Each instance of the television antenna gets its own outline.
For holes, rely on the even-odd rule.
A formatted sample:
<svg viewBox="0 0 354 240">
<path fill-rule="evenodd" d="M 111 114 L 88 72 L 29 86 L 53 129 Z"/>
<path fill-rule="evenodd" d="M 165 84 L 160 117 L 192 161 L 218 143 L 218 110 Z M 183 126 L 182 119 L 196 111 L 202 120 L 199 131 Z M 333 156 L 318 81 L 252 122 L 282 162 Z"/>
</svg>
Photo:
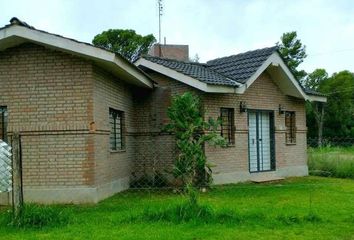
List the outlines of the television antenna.
<svg viewBox="0 0 354 240">
<path fill-rule="evenodd" d="M 158 2 L 159 19 L 159 44 L 161 44 L 161 18 L 163 14 L 163 9 L 162 0 L 157 0 Z"/>
</svg>

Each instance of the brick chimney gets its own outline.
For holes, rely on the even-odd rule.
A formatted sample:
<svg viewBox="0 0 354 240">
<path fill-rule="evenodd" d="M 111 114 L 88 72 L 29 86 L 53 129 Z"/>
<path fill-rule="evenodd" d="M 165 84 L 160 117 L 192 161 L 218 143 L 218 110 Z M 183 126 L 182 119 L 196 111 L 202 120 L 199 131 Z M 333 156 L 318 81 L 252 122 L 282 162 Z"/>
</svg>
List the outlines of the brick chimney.
<svg viewBox="0 0 354 240">
<path fill-rule="evenodd" d="M 154 44 L 148 53 L 149 55 L 159 57 L 173 59 L 183 61 L 189 61 L 189 46 L 187 45 L 181 45 L 163 44 Z"/>
</svg>

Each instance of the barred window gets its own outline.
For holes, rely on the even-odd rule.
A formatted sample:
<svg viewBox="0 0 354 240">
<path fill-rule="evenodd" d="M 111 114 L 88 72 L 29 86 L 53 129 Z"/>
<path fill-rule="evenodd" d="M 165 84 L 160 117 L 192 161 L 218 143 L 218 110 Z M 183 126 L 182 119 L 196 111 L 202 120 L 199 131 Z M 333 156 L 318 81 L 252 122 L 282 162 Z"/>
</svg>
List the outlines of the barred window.
<svg viewBox="0 0 354 240">
<path fill-rule="evenodd" d="M 291 111 L 286 111 L 285 113 L 285 117 L 286 135 L 286 143 L 296 143 L 296 121 L 295 112 Z"/>
<path fill-rule="evenodd" d="M 225 138 L 227 142 L 227 143 L 231 145 L 235 143 L 234 123 L 234 109 L 232 108 L 222 108 L 220 109 L 221 121 L 221 136 Z"/>
<path fill-rule="evenodd" d="M 110 108 L 109 111 L 109 121 L 111 130 L 110 131 L 110 149 L 113 150 L 122 150 L 125 148 L 124 144 L 124 112 L 116 110 Z"/>
<path fill-rule="evenodd" d="M 7 109 L 6 107 L 0 107 L 0 139 L 6 142 L 7 142 L 7 118 L 8 114 Z"/>
</svg>

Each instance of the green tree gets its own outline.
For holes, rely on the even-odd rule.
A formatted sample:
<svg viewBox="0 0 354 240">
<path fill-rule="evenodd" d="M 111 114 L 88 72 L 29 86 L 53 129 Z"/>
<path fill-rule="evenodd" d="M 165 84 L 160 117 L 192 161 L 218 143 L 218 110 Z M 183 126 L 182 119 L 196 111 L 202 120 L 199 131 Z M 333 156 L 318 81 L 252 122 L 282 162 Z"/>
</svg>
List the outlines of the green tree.
<svg viewBox="0 0 354 240">
<path fill-rule="evenodd" d="M 299 65 L 302 63 L 307 56 L 306 53 L 306 46 L 302 44 L 300 39 L 297 39 L 297 35 L 296 31 L 291 31 L 293 32 L 288 32 L 283 34 L 281 37 L 281 42 L 276 44 L 278 47 L 280 53 L 286 63 L 294 75 L 297 80 L 301 82 L 304 78 L 306 76 L 306 72 L 303 70 L 298 70 Z"/>
<path fill-rule="evenodd" d="M 354 74 L 348 71 L 340 71 L 342 72 L 335 73 L 329 78 L 320 85 L 319 89 L 324 93 L 328 94 L 327 100 L 326 111 L 326 115 L 324 121 L 324 136 L 331 137 L 354 137 Z"/>
<path fill-rule="evenodd" d="M 199 98 L 191 93 L 187 92 L 182 95 L 178 95 L 173 98 L 171 106 L 168 110 L 168 114 L 170 121 L 167 127 L 167 130 L 174 133 L 179 153 L 175 161 L 173 172 L 174 176 L 178 179 L 181 179 L 188 192 L 191 187 L 206 187 L 212 182 L 211 167 L 208 163 L 204 150 L 204 144 L 207 143 L 214 145 L 225 145 L 226 141 L 222 138 L 217 130 L 221 123 L 210 118 L 208 121 L 204 121 L 201 102 Z"/>
<path fill-rule="evenodd" d="M 144 36 L 138 34 L 133 30 L 114 29 L 110 29 L 107 31 L 103 31 L 102 33 L 95 36 L 92 42 L 95 46 L 104 48 L 109 50 L 120 54 L 130 61 L 133 62 L 137 60 L 142 54 L 146 54 L 151 46 L 156 42 L 155 37 L 151 34 Z"/>
<path fill-rule="evenodd" d="M 325 113 L 324 108 L 324 103 L 318 102 L 306 102 L 306 109 L 307 116 L 308 136 L 311 137 L 317 137 L 318 142 L 318 146 L 322 146 L 323 131 L 324 117 Z M 317 69 L 308 75 L 303 83 L 305 87 L 316 91 L 320 91 L 321 86 L 328 78 L 328 74 L 325 69 Z M 313 126 L 318 126 L 316 127 Z"/>
<path fill-rule="evenodd" d="M 311 73 L 307 75 L 307 76 L 303 82 L 304 87 L 317 91 L 321 91 L 320 90 L 321 83 L 322 83 L 327 80 L 329 76 L 325 69 L 316 69 Z"/>
</svg>

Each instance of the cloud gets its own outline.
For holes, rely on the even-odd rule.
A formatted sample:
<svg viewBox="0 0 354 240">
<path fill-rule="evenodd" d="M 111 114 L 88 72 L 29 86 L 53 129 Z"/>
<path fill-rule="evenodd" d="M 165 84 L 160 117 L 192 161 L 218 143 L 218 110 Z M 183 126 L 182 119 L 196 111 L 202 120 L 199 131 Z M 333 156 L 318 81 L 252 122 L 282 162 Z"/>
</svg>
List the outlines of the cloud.
<svg viewBox="0 0 354 240">
<path fill-rule="evenodd" d="M 163 0 L 164 9 L 162 19 L 162 37 L 166 36 L 168 43 L 190 44 L 191 57 L 198 53 L 202 62 L 214 58 L 234 54 L 275 44 L 284 32 L 296 30 L 300 39 L 307 46 L 308 58 L 300 66 L 309 72 L 319 67 L 326 68 L 330 73 L 346 69 L 354 71 L 354 51 L 341 51 L 354 48 L 354 4 L 349 0 L 339 0 L 335 1 L 325 0 L 299 0 L 295 1 L 273 0 L 264 1 L 260 0 Z M 0 25 L 5 25 L 11 17 L 16 16 L 41 29 L 74 38 L 83 41 L 90 42 L 95 35 L 110 28 L 118 28 L 133 29 L 142 35 L 153 33 L 158 39 L 158 13 L 156 0 L 133 0 L 129 1 L 119 0 L 53 0 L 49 1 L 39 0 L 20 0 L 14 1 L 0 0 Z"/>
</svg>

